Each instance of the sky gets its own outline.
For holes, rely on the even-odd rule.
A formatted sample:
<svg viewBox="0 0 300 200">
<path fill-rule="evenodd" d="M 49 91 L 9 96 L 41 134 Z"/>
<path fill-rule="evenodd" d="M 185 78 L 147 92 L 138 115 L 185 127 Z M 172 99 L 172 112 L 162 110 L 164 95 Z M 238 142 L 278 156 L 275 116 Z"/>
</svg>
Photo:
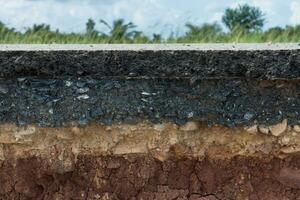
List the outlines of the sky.
<svg viewBox="0 0 300 200">
<path fill-rule="evenodd" d="M 172 32 L 176 35 L 184 34 L 184 25 L 188 22 L 198 25 L 208 22 L 220 22 L 225 9 L 229 7 L 233 8 L 245 3 L 250 5 L 259 7 L 265 14 L 266 22 L 265 28 L 276 26 L 295 25 L 300 23 L 300 0 L 0 0 L 0 20 L 8 26 L 16 28 L 18 30 L 23 31 L 34 24 L 38 24 L 43 23 L 50 24 L 53 30 L 58 29 L 63 32 L 84 32 L 86 22 L 90 17 L 97 22 L 96 28 L 100 31 L 107 32 L 108 30 L 105 26 L 100 24 L 98 20 L 102 19 L 110 23 L 115 19 L 123 18 L 127 21 L 130 21 L 137 25 L 137 29 L 145 32 L 149 35 L 155 33 L 167 35 Z"/>
</svg>

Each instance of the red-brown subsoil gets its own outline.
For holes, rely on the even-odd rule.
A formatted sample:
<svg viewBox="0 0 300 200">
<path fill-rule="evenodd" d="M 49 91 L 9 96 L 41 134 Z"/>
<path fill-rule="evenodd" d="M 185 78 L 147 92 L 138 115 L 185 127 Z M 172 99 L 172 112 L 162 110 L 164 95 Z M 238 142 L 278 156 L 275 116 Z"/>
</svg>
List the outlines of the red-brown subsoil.
<svg viewBox="0 0 300 200">
<path fill-rule="evenodd" d="M 207 159 L 200 161 L 194 159 L 171 157 L 163 162 L 159 161 L 148 155 L 136 155 L 132 154 L 120 156 L 78 156 L 76 164 L 72 170 L 62 173 L 53 170 L 51 165 L 60 163 L 49 163 L 38 157 L 34 157 L 23 159 L 17 159 L 15 166 L 8 161 L 1 162 L 0 173 L 0 199 L 124 199 L 184 199 L 197 200 L 236 199 L 247 199 L 251 200 L 268 199 L 276 200 L 289 199 L 300 199 L 300 157 L 296 156 L 283 159 L 276 159 L 236 157 L 230 160 L 211 161 Z"/>
</svg>

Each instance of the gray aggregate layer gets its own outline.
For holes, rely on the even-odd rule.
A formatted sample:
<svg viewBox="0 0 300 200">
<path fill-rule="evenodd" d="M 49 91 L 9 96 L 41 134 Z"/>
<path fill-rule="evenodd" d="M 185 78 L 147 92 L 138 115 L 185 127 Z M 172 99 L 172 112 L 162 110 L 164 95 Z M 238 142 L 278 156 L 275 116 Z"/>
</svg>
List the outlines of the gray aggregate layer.
<svg viewBox="0 0 300 200">
<path fill-rule="evenodd" d="M 184 123 L 188 120 L 202 121 L 209 124 L 223 124 L 228 126 L 245 125 L 252 124 L 255 120 L 261 124 L 274 124 L 286 118 L 290 124 L 300 124 L 300 97 L 300 81 L 293 82 L 279 81 L 263 81 L 217 80 L 201 80 L 194 83 L 184 80 L 160 80 L 156 79 L 140 80 L 108 79 L 98 80 L 90 78 L 83 78 L 77 79 L 71 78 L 63 79 L 52 79 L 22 78 L 20 79 L 0 82 L 0 121 L 16 123 L 20 125 L 29 124 L 37 124 L 41 126 L 60 126 L 70 122 L 77 122 L 82 125 L 92 122 L 107 124 L 119 122 L 136 123 L 142 120 L 149 120 L 156 123 L 167 120 L 180 124 Z"/>
</svg>

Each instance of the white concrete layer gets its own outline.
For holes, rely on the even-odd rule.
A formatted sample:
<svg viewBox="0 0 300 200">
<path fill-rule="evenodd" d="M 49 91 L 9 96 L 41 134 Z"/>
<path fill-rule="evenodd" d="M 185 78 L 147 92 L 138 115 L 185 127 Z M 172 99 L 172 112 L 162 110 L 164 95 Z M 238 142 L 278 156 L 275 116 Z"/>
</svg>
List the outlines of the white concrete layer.
<svg viewBox="0 0 300 200">
<path fill-rule="evenodd" d="M 278 50 L 300 50 L 300 43 L 236 43 L 230 43 L 226 44 L 216 43 L 211 44 L 14 44 L 0 45 L 0 52 L 3 51 L 221 51 L 225 50 L 236 51 L 253 51 L 262 50 L 260 51 L 269 50 L 275 51 Z"/>
</svg>

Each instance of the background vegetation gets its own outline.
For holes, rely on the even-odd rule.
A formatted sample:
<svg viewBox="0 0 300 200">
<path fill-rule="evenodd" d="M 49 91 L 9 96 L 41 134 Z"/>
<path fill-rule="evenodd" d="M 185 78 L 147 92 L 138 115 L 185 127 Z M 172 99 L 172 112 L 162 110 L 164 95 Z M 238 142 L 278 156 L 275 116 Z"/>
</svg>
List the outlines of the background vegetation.
<svg viewBox="0 0 300 200">
<path fill-rule="evenodd" d="M 131 22 L 126 22 L 122 19 L 117 19 L 111 24 L 110 24 L 103 20 L 96 22 L 90 19 L 86 24 L 86 29 L 85 33 L 63 33 L 58 30 L 55 31 L 51 30 L 50 26 L 45 24 L 33 25 L 35 26 L 29 28 L 24 32 L 17 31 L 13 28 L 9 28 L 0 21 L 0 43 L 162 43 L 166 42 L 171 43 L 209 43 L 246 42 L 300 42 L 300 25 L 294 26 L 286 26 L 285 28 L 275 27 L 264 30 L 263 29 L 265 22 L 265 17 L 259 8 L 248 6 L 250 5 L 241 5 L 234 9 L 226 9 L 222 18 L 222 22 L 227 29 L 225 32 L 219 23 L 196 25 L 189 23 L 186 24 L 187 31 L 183 36 L 174 37 L 172 33 L 169 37 L 164 38 L 159 34 L 154 34 L 150 37 L 139 31 L 135 25 Z M 110 30 L 109 33 L 104 33 L 97 30 L 95 28 L 96 23 L 100 23 L 104 25 Z"/>
</svg>

